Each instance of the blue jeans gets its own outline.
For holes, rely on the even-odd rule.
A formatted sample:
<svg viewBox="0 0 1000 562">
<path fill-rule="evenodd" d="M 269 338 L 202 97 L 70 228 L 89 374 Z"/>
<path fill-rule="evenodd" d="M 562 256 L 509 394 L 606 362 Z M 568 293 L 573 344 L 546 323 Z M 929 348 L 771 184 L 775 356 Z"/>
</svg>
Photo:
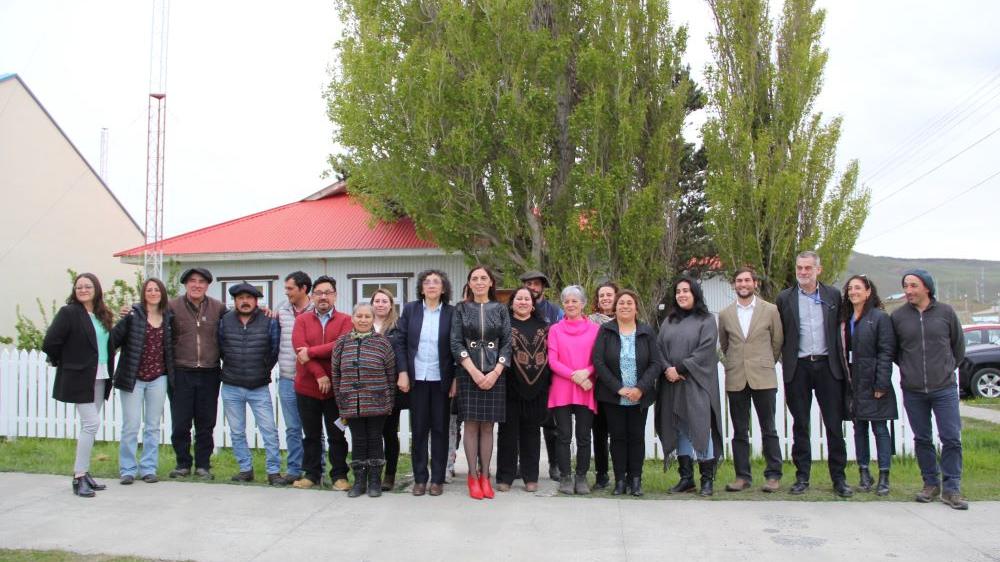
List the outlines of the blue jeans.
<svg viewBox="0 0 1000 562">
<path fill-rule="evenodd" d="M 278 394 L 284 421 L 286 426 L 287 464 L 287 474 L 292 475 L 301 475 L 303 458 L 303 430 L 298 409 L 296 394 L 294 388 L 294 380 L 281 377 L 278 382 Z"/>
<path fill-rule="evenodd" d="M 867 469 L 871 458 L 870 450 L 869 425 L 875 436 L 875 440 L 878 466 L 879 471 L 889 471 L 891 466 L 891 456 L 893 452 L 893 445 L 887 420 L 854 420 L 854 436 L 858 466 Z"/>
<path fill-rule="evenodd" d="M 710 434 L 706 451 L 695 451 L 693 443 L 687 434 L 687 428 L 685 424 L 680 424 L 677 428 L 677 456 L 688 456 L 697 461 L 704 461 L 715 459 L 713 438 Z"/>
<path fill-rule="evenodd" d="M 150 382 L 136 380 L 132 393 L 122 390 L 119 394 L 122 410 L 122 430 L 119 455 L 120 476 L 155 475 L 157 471 L 160 423 L 166 399 L 168 382 L 167 376 L 163 375 Z M 136 461 L 137 443 L 140 421 L 143 425 L 143 451 L 137 467 Z"/>
<path fill-rule="evenodd" d="M 225 416 L 229 425 L 234 455 L 242 472 L 250 471 L 253 467 L 251 454 L 246 440 L 246 407 L 249 405 L 265 445 L 266 457 L 266 470 L 269 475 L 280 473 L 280 451 L 272 401 L 268 386 L 249 389 L 223 383 L 221 394 L 223 401 Z"/>
<path fill-rule="evenodd" d="M 903 390 L 904 405 L 914 437 L 914 448 L 925 486 L 940 486 L 943 472 L 943 491 L 959 493 L 962 469 L 961 420 L 959 412 L 959 397 L 956 385 L 926 393 L 917 391 Z M 931 420 L 932 412 L 935 419 L 942 448 L 939 462 L 933 439 Z"/>
</svg>

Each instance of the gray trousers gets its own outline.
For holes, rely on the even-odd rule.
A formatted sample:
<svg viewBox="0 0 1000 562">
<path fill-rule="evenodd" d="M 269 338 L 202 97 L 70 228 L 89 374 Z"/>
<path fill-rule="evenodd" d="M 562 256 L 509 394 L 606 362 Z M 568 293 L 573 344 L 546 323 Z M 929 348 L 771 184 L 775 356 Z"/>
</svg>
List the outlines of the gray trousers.
<svg viewBox="0 0 1000 562">
<path fill-rule="evenodd" d="M 111 381 L 105 379 L 95 380 L 94 393 L 94 401 L 90 403 L 80 403 L 76 404 L 77 415 L 80 422 L 80 432 L 77 440 L 76 455 L 74 469 L 74 476 L 79 476 L 89 471 L 91 453 L 100 424 L 100 414 L 104 401 L 105 385 Z"/>
</svg>

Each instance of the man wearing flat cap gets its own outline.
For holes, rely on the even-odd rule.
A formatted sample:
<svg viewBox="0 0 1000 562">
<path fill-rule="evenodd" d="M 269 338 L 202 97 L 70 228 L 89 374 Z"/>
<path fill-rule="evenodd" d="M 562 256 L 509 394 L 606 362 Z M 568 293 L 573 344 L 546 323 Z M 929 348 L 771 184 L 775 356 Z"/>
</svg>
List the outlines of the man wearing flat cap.
<svg viewBox="0 0 1000 562">
<path fill-rule="evenodd" d="M 180 278 L 186 293 L 171 300 L 168 305 L 173 314 L 175 373 L 170 381 L 170 405 L 172 424 L 171 442 L 176 456 L 176 468 L 169 473 L 171 478 L 183 478 L 191 475 L 193 467 L 195 476 L 204 479 L 212 479 L 210 460 L 214 447 L 213 435 L 216 422 L 220 381 L 219 349 L 217 336 L 219 321 L 226 311 L 224 303 L 205 294 L 213 278 L 212 274 L 205 268 L 196 267 L 185 270 Z M 194 457 L 191 452 L 191 431 L 194 424 Z"/>
<path fill-rule="evenodd" d="M 258 301 L 263 295 L 256 287 L 245 282 L 233 286 L 228 290 L 235 304 L 234 308 L 225 314 L 219 324 L 218 338 L 222 364 L 222 396 L 225 415 L 230 429 L 233 451 L 239 466 L 239 473 L 231 477 L 234 482 L 250 482 L 254 480 L 253 463 L 246 437 L 246 408 L 250 407 L 265 445 L 267 478 L 269 484 L 279 486 L 287 484 L 280 471 L 281 460 L 278 437 L 269 385 L 271 381 L 271 372 L 277 362 L 280 346 L 280 328 L 277 320 L 271 318 L 258 307 Z"/>
<path fill-rule="evenodd" d="M 936 300 L 934 280 L 928 270 L 912 269 L 903 273 L 902 285 L 907 303 L 893 312 L 891 317 L 897 341 L 895 362 L 899 365 L 904 405 L 914 437 L 914 449 L 925 487 L 914 497 L 918 503 L 930 503 L 938 499 L 954 509 L 967 510 L 968 502 L 962 498 L 960 489 L 962 468 L 961 420 L 959 410 L 959 398 L 955 369 L 964 360 L 965 344 L 961 323 L 951 307 Z M 941 443 L 940 463 L 933 439 L 931 421 L 933 413 Z"/>
</svg>

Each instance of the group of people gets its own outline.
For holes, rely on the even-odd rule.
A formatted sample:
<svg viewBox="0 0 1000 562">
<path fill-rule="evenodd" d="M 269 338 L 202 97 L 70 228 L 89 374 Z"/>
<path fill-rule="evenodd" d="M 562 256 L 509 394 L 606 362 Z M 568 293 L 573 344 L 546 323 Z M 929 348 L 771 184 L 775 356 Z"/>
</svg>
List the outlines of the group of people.
<svg viewBox="0 0 1000 562">
<path fill-rule="evenodd" d="M 169 301 L 162 281 L 147 279 L 137 303 L 115 323 L 95 275 L 82 274 L 46 334 L 43 349 L 57 368 L 53 398 L 77 404 L 81 427 L 73 478 L 73 493 L 88 498 L 103 487 L 88 472 L 101 407 L 113 388 L 119 389 L 123 407 L 120 484 L 157 481 L 158 422 L 169 393 L 176 467 L 170 477 L 212 479 L 210 460 L 220 390 L 239 470 L 233 481 L 255 480 L 246 435 L 246 409 L 249 405 L 265 445 L 268 483 L 304 488 L 320 485 L 326 460 L 333 489 L 375 497 L 394 486 L 399 450 L 399 411 L 410 409 L 414 496 L 443 494 L 454 411 L 461 423 L 469 496 L 489 500 L 521 479 L 527 491 L 537 491 L 542 434 L 549 452 L 550 472 L 564 494 L 582 494 L 610 486 L 607 461 L 609 439 L 615 494 L 642 495 L 645 426 L 650 405 L 664 453 L 676 453 L 679 480 L 669 492 L 713 495 L 716 468 L 723 451 L 718 363 L 721 350 L 733 435 L 731 451 L 737 477 L 724 488 L 735 493 L 750 488 L 750 407 L 757 412 L 763 444 L 765 493 L 781 490 L 782 460 L 776 429 L 777 362 L 781 361 L 787 406 L 794 420 L 792 456 L 796 471 L 790 494 L 807 492 L 811 467 L 810 412 L 814 394 L 822 414 L 834 493 L 849 498 L 843 420 L 854 421 L 860 490 L 888 494 L 892 447 L 888 421 L 899 417 L 891 379 L 894 361 L 900 367 L 903 396 L 925 485 L 916 501 L 940 500 L 956 509 L 968 508 L 960 493 L 961 444 L 955 367 L 965 354 L 961 327 L 953 309 L 935 299 L 933 277 L 922 269 L 907 271 L 901 281 L 908 302 L 888 317 L 869 278 L 852 275 L 841 292 L 819 282 L 820 256 L 805 251 L 796 258 L 796 285 L 781 292 L 774 305 L 759 298 L 756 272 L 744 267 L 733 273 L 736 301 L 713 317 L 697 281 L 686 276 L 675 280 L 659 330 L 641 321 L 641 297 L 610 282 L 599 285 L 590 300 L 584 288 L 571 284 L 560 291 L 560 307 L 545 299 L 551 281 L 540 271 L 527 271 L 505 305 L 497 300 L 497 277 L 489 267 L 478 265 L 468 273 L 460 302 L 451 304 L 452 286 L 445 272 L 431 268 L 417 275 L 416 299 L 397 309 L 394 295 L 382 288 L 347 314 L 335 310 L 336 280 L 294 272 L 284 279 L 288 301 L 271 311 L 260 307 L 258 289 L 244 282 L 230 287 L 234 309 L 205 294 L 214 277 L 204 268 L 190 268 L 180 277 L 186 293 Z M 279 366 L 278 397 L 285 422 L 288 457 L 283 474 L 269 386 L 274 365 Z M 869 430 L 875 435 L 879 481 L 870 474 Z M 491 478 L 495 423 L 499 425 L 496 479 Z M 940 460 L 932 441 L 932 413 L 942 442 Z M 592 447 L 596 455 L 597 482 L 588 482 Z M 136 461 L 138 430 L 144 422 L 143 455 Z M 344 420 L 352 437 L 349 462 Z"/>
</svg>

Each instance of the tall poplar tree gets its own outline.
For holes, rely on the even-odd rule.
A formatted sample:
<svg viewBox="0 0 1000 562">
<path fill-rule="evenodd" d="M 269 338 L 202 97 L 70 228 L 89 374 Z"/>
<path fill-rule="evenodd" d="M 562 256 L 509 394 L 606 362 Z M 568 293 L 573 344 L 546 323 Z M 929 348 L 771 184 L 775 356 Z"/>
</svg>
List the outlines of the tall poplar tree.
<svg viewBox="0 0 1000 562">
<path fill-rule="evenodd" d="M 850 162 L 839 179 L 833 184 L 836 146 L 840 136 L 841 118 L 824 121 L 821 113 L 814 111 L 814 103 L 820 92 L 827 51 L 820 46 L 825 12 L 815 8 L 815 0 L 785 0 L 781 20 L 772 25 L 767 0 L 708 0 L 716 22 L 716 33 L 711 39 L 715 65 L 709 69 L 708 82 L 710 116 L 703 130 L 708 162 L 707 172 L 708 226 L 723 262 L 730 268 L 751 265 L 763 276 L 762 293 L 771 299 L 783 288 L 794 283 L 794 255 L 805 249 L 819 252 L 824 269 L 821 279 L 830 282 L 846 268 L 848 258 L 869 210 L 869 193 L 858 185 L 858 162 Z"/>
<path fill-rule="evenodd" d="M 332 168 L 349 172 L 349 188 L 376 216 L 387 219 L 408 214 L 421 232 L 442 247 L 498 268 L 509 286 L 524 269 L 541 268 L 558 284 L 580 283 L 590 287 L 606 277 L 638 290 L 647 300 L 647 315 L 662 297 L 674 262 L 684 145 L 681 133 L 692 86 L 680 59 L 685 49 L 685 30 L 670 27 L 666 0 L 502 0 L 460 1 L 342 0 L 339 6 L 346 26 L 328 93 L 329 115 L 336 127 L 335 140 L 346 152 L 331 159 Z"/>
</svg>

